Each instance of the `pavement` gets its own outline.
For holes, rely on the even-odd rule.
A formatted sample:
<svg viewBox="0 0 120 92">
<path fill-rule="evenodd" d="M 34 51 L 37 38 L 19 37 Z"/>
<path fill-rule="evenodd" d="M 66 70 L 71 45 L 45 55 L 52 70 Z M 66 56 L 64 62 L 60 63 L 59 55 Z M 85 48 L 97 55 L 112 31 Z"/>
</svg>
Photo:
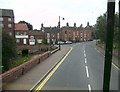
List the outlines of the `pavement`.
<svg viewBox="0 0 120 92">
<path fill-rule="evenodd" d="M 2 89 L 5 90 L 17 90 L 15 91 L 20 90 L 29 90 L 43 77 L 55 64 L 56 63 L 68 52 L 70 48 L 69 46 L 61 46 L 61 50 L 56 52 L 56 53 L 53 54 L 48 58 L 39 64 L 37 65 L 29 71 L 22 76 L 16 80 L 15 80 L 12 82 L 8 83 L 8 85 L 7 85 Z"/>
<path fill-rule="evenodd" d="M 119 54 L 116 52 L 117 53 L 113 52 L 112 61 L 114 65 L 116 65 L 120 70 L 120 62 L 117 56 Z M 101 47 L 98 45 L 96 45 L 96 48 L 99 52 L 100 50 L 100 54 L 101 52 L 105 57 L 105 50 Z"/>
</svg>

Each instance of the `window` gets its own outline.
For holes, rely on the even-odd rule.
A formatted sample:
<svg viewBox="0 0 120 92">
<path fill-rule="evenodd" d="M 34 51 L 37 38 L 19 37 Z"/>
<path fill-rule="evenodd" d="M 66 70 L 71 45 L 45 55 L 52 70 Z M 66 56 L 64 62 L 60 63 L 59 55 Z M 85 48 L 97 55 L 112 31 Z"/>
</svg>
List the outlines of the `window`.
<svg viewBox="0 0 120 92">
<path fill-rule="evenodd" d="M 12 22 L 12 18 L 8 18 L 9 23 L 11 20 Z"/>
<path fill-rule="evenodd" d="M 27 44 L 27 40 L 25 39 L 23 39 L 23 44 L 26 45 Z"/>
<path fill-rule="evenodd" d="M 1 17 L 0 16 L 0 21 L 3 21 L 5 19 Z"/>
<path fill-rule="evenodd" d="M 11 28 L 12 26 L 12 24 L 8 24 L 8 27 Z"/>
<path fill-rule="evenodd" d="M 0 26 L 2 29 L 4 26 L 4 24 L 1 23 Z"/>
<path fill-rule="evenodd" d="M 16 39 L 16 43 L 20 43 L 20 39 Z"/>
<path fill-rule="evenodd" d="M 82 36 L 82 31 L 81 34 Z"/>
</svg>

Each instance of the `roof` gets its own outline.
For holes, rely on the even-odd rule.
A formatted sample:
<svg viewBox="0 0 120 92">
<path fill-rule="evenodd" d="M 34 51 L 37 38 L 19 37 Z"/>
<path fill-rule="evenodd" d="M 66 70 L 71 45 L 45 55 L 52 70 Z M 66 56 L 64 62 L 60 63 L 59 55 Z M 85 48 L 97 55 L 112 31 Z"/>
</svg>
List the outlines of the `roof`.
<svg viewBox="0 0 120 92">
<path fill-rule="evenodd" d="M 80 27 L 69 27 L 71 26 L 67 27 L 69 26 L 65 26 L 61 28 L 64 30 L 82 30 L 84 28 Z"/>
<path fill-rule="evenodd" d="M 0 9 L 0 12 L 2 12 L 2 15 L 0 15 L 1 16 L 7 16 L 14 17 L 14 13 L 12 9 Z"/>
<path fill-rule="evenodd" d="M 60 32 L 60 29 L 56 27 L 44 27 L 44 32 L 49 33 L 56 33 Z"/>
<path fill-rule="evenodd" d="M 22 30 L 20 31 L 28 30 L 27 24 L 23 23 L 19 23 L 15 24 L 15 30 Z"/>
<path fill-rule="evenodd" d="M 91 26 L 87 26 L 83 29 L 86 30 L 93 30 L 93 27 Z"/>
<path fill-rule="evenodd" d="M 43 32 L 40 30 L 29 30 L 28 33 L 30 35 L 43 35 Z"/>
</svg>

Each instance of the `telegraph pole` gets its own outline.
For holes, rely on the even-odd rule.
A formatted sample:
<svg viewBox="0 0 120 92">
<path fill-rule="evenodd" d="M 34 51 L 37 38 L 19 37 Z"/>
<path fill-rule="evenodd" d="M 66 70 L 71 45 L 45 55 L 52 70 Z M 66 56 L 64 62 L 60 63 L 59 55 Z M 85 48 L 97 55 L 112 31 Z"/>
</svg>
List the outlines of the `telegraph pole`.
<svg viewBox="0 0 120 92">
<path fill-rule="evenodd" d="M 112 54 L 113 42 L 114 28 L 114 21 L 115 7 L 115 0 L 108 0 L 107 5 L 107 27 L 106 42 L 105 57 L 104 69 L 104 73 L 103 88 L 103 92 L 109 92 L 110 82 L 111 71 L 112 59 Z"/>
<path fill-rule="evenodd" d="M 58 28 L 59 28 L 60 31 L 59 31 L 59 51 L 61 49 L 60 42 L 60 32 L 61 31 L 60 24 L 60 18 L 62 17 L 59 16 Z M 65 19 L 63 18 L 61 19 L 63 20 Z"/>
<path fill-rule="evenodd" d="M 118 62 L 119 60 L 118 64 L 120 65 L 120 40 L 118 40 Z M 119 1 L 119 33 L 118 31 L 119 35 L 118 38 L 120 38 L 120 0 Z M 120 71 L 119 74 L 119 81 L 118 79 L 119 83 L 119 91 L 120 89 Z"/>
<path fill-rule="evenodd" d="M 60 44 L 60 15 L 59 18 L 58 26 L 59 30 L 59 51 L 61 49 Z"/>
</svg>

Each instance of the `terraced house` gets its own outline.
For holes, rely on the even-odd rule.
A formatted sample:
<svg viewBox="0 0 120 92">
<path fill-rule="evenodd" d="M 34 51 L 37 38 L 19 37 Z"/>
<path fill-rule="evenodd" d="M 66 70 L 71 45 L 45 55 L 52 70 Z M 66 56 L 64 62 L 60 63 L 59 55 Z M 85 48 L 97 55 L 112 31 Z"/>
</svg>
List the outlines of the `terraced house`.
<svg viewBox="0 0 120 92">
<path fill-rule="evenodd" d="M 82 27 L 82 23 L 79 27 L 76 27 L 76 23 L 74 23 L 74 26 L 69 26 L 69 23 L 66 23 L 66 26 L 65 26 L 60 29 L 57 27 L 43 27 L 43 23 L 41 29 L 43 32 L 44 32 L 46 40 L 47 39 L 51 41 L 49 42 L 61 40 L 62 41 L 66 41 L 79 42 L 88 41 L 92 40 L 92 35 L 93 27 L 89 25 L 89 22 L 88 22 L 86 27 Z"/>
</svg>

